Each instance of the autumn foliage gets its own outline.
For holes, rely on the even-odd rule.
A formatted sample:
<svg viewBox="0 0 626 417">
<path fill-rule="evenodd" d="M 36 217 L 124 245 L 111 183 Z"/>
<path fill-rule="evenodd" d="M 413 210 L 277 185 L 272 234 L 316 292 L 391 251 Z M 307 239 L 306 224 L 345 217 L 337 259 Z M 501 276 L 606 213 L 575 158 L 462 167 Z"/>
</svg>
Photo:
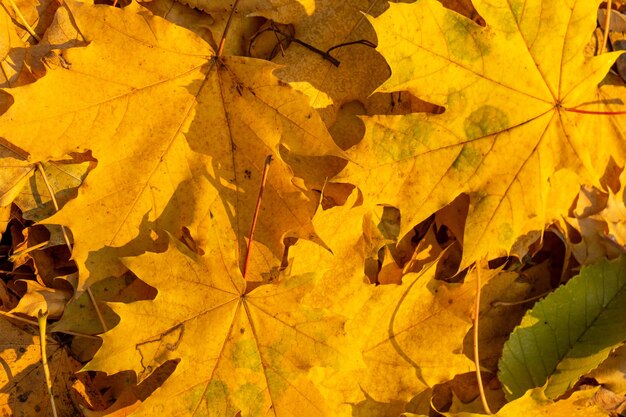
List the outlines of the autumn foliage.
<svg viewBox="0 0 626 417">
<path fill-rule="evenodd" d="M 588 0 L 421 0 L 406 2 L 371 0 L 249 0 L 153 1 L 3 0 L 0 15 L 0 210 L 4 231 L 0 245 L 0 406 L 5 416 L 88 416 L 332 417 L 453 416 L 614 416 L 626 409 L 626 129 L 626 67 L 621 56 L 626 32 L 623 2 Z"/>
</svg>

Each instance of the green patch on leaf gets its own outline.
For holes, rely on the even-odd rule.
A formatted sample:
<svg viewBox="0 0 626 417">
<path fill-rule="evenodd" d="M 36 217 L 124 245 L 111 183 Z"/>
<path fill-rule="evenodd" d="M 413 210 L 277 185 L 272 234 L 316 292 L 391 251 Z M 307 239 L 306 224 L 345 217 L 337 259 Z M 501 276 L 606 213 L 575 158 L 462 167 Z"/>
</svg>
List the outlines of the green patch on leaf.
<svg viewBox="0 0 626 417">
<path fill-rule="evenodd" d="M 433 132 L 433 126 L 419 117 L 414 117 L 410 124 L 404 121 L 391 129 L 387 127 L 379 126 L 374 128 L 380 131 L 381 139 L 375 143 L 373 147 L 374 155 L 379 159 L 387 160 L 391 158 L 394 161 L 401 161 L 414 156 L 417 151 L 428 149 L 431 136 Z"/>
<path fill-rule="evenodd" d="M 480 107 L 470 114 L 464 123 L 464 129 L 467 139 L 472 140 L 472 139 L 481 138 L 491 134 L 503 131 L 509 127 L 509 120 L 507 115 L 501 110 L 493 106 L 485 105 Z"/>
<path fill-rule="evenodd" d="M 461 151 L 456 159 L 451 166 L 458 171 L 462 171 L 470 169 L 474 169 L 480 162 L 482 158 L 482 156 L 480 152 L 476 150 L 476 148 L 470 145 L 464 145 Z"/>
<path fill-rule="evenodd" d="M 498 238 L 501 242 L 506 243 L 510 242 L 514 235 L 514 232 L 512 226 L 508 223 L 503 223 L 498 229 Z"/>
<path fill-rule="evenodd" d="M 253 339 L 244 339 L 236 342 L 233 347 L 231 358 L 233 365 L 237 368 L 245 368 L 257 372 L 261 370 L 261 364 L 256 344 Z"/>
<path fill-rule="evenodd" d="M 263 412 L 265 404 L 261 401 L 254 401 L 253 399 L 263 398 L 262 397 L 265 389 L 251 383 L 247 383 L 240 386 L 234 394 L 238 404 L 245 404 L 249 407 L 245 415 L 249 415 L 254 416 L 259 415 L 263 415 Z"/>
<path fill-rule="evenodd" d="M 518 22 L 521 20 L 523 11 L 526 4 L 526 0 L 510 0 L 509 2 L 509 6 L 513 15 L 514 15 L 516 21 Z"/>
<path fill-rule="evenodd" d="M 472 21 L 458 14 L 450 14 L 446 27 L 441 31 L 444 37 L 449 51 L 453 57 L 465 61 L 474 61 L 489 54 L 489 46 L 483 40 L 482 34 L 480 32 L 484 29 Z"/>
</svg>

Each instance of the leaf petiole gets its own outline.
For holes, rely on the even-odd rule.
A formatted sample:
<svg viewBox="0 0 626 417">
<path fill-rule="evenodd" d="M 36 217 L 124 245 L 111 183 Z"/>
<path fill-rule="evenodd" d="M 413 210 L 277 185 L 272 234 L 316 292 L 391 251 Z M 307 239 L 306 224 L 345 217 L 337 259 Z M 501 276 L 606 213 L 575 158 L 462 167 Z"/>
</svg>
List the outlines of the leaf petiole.
<svg viewBox="0 0 626 417">
<path fill-rule="evenodd" d="M 54 396 L 52 390 L 52 384 L 51 379 L 50 372 L 47 359 L 46 338 L 47 312 L 45 313 L 41 310 L 39 310 L 38 315 L 38 320 L 40 336 L 40 342 L 42 362 L 47 389 L 49 396 L 51 404 L 51 408 L 53 416 L 56 417 L 58 416 L 55 403 Z"/>
<path fill-rule="evenodd" d="M 261 205 L 262 198 L 264 191 L 270 164 L 272 161 L 272 156 L 268 155 L 266 158 L 262 175 L 261 184 L 252 221 L 249 238 L 247 245 L 246 254 L 244 262 L 243 270 L 242 275 L 245 280 L 248 271 L 251 248 L 254 233 Z"/>
<path fill-rule="evenodd" d="M 217 56 L 218 60 L 222 56 L 226 40 L 227 35 L 234 15 L 239 2 L 239 0 L 235 0 L 235 1 L 233 5 L 228 19 L 226 24 L 219 44 L 217 54 Z"/>
<path fill-rule="evenodd" d="M 493 414 L 488 404 L 485 394 L 480 367 L 479 350 L 479 318 L 480 310 L 481 288 L 481 277 L 480 272 L 481 266 L 476 264 L 476 291 L 474 307 L 474 322 L 473 337 L 474 359 L 476 370 L 476 375 L 479 392 L 484 411 L 489 415 Z"/>
<path fill-rule="evenodd" d="M 609 34 L 610 26 L 612 11 L 612 0 L 608 0 L 607 2 L 606 9 L 606 15 L 604 25 L 604 30 L 602 43 L 599 51 L 598 55 L 603 54 L 606 48 L 607 43 Z"/>
<path fill-rule="evenodd" d="M 607 111 L 608 112 L 598 111 L 585 110 L 574 108 L 570 108 L 562 107 L 563 110 L 576 113 L 584 114 L 605 115 L 626 115 L 626 111 L 619 111 L 615 112 Z"/>
</svg>

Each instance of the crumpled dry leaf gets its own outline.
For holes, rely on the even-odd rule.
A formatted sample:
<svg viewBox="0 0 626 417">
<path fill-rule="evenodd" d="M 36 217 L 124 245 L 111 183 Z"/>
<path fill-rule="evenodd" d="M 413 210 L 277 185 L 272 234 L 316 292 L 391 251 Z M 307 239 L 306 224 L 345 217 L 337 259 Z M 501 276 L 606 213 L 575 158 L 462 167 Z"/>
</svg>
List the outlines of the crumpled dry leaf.
<svg viewBox="0 0 626 417">
<path fill-rule="evenodd" d="M 620 173 L 615 190 L 608 186 L 607 192 L 591 186 L 582 186 L 578 198 L 576 207 L 573 213 L 574 217 L 566 217 L 562 220 L 566 222 L 565 233 L 569 240 L 573 255 L 579 263 L 585 265 L 599 260 L 605 257 L 614 258 L 626 251 L 626 169 Z M 567 225 L 577 230 L 577 237 L 567 230 Z"/>
<path fill-rule="evenodd" d="M 73 293 L 69 284 L 64 288 L 52 288 L 44 286 L 35 281 L 29 280 L 18 280 L 18 283 L 24 284 L 26 290 L 19 301 L 18 305 L 9 312 L 14 313 L 21 313 L 37 319 L 39 313 L 42 312 L 52 319 L 56 319 L 60 318 L 64 311 L 66 303 L 72 297 Z"/>
<path fill-rule="evenodd" d="M 618 395 L 626 395 L 626 346 L 622 345 L 613 351 L 606 360 L 595 369 L 588 374 L 588 376 L 593 378 L 606 388 Z"/>
</svg>

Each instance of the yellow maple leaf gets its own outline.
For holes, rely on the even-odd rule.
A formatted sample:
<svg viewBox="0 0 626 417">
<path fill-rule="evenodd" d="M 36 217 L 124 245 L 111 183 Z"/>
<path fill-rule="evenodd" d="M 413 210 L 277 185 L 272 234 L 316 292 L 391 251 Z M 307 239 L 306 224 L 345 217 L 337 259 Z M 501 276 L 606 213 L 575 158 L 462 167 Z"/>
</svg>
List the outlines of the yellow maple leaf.
<svg viewBox="0 0 626 417">
<path fill-rule="evenodd" d="M 104 344 L 87 368 L 112 373 L 128 369 L 136 370 L 140 381 L 168 360 L 179 360 L 175 371 L 159 390 L 145 401 L 133 415 L 216 415 L 233 416 L 238 412 L 247 417 L 272 416 L 330 416 L 321 394 L 308 377 L 308 370 L 317 366 L 343 367 L 351 362 L 339 342 L 343 333 L 343 318 L 324 309 L 309 307 L 300 302 L 316 279 L 316 274 L 307 274 L 251 289 L 247 288 L 232 251 L 222 246 L 221 237 L 215 233 L 211 255 L 202 257 L 192 253 L 183 245 L 171 237 L 168 251 L 161 254 L 148 253 L 124 260 L 125 265 L 159 291 L 154 301 L 141 301 L 130 304 L 110 303 L 111 307 L 122 317 L 120 324 L 103 336 Z"/>
<path fill-rule="evenodd" d="M 443 115 L 378 116 L 366 119 L 367 131 L 364 140 L 351 156 L 356 163 L 348 166 L 340 177 L 361 187 L 369 204 L 388 204 L 401 208 L 403 233 L 462 193 L 470 194 L 470 207 L 465 230 L 462 268 L 483 257 L 493 258 L 507 253 L 520 235 L 543 229 L 550 220 L 550 176 L 563 167 L 578 173 L 581 182 L 597 184 L 611 155 L 620 166 L 624 163 L 626 122 L 623 116 L 581 113 L 620 112 L 625 110 L 626 88 L 610 85 L 598 86 L 619 53 L 606 54 L 590 58 L 583 56 L 583 50 L 594 27 L 598 1 L 496 1 L 474 0 L 474 6 L 486 22 L 485 28 L 443 7 L 435 0 L 421 0 L 412 4 L 395 4 L 378 18 L 370 18 L 379 38 L 378 50 L 385 56 L 392 70 L 391 78 L 381 87 L 380 91 L 405 91 L 446 108 Z M 590 146 L 592 140 L 599 140 L 598 145 Z"/>
<path fill-rule="evenodd" d="M 315 205 L 310 196 L 291 182 L 293 174 L 280 157 L 279 147 L 307 155 L 336 153 L 337 149 L 320 119 L 308 105 L 306 98 L 272 76 L 274 65 L 258 60 L 235 57 L 217 57 L 209 45 L 195 34 L 136 8 L 124 10 L 67 1 L 66 7 L 90 45 L 83 48 L 72 48 L 63 52 L 64 66 L 51 71 L 35 84 L 10 90 L 15 102 L 0 118 L 0 137 L 28 151 L 32 162 L 58 159 L 67 153 L 90 149 L 98 163 L 79 191 L 78 197 L 46 222 L 63 224 L 71 228 L 76 243 L 73 254 L 81 270 L 81 289 L 89 276 L 92 281 L 121 272 L 115 257 L 143 251 L 148 243 L 148 225 L 154 223 L 177 234 L 183 225 L 190 226 L 202 246 L 205 242 L 198 224 L 213 216 L 224 218 L 223 228 L 244 247 L 255 204 L 265 157 L 272 154 L 275 160 L 266 191 L 264 208 L 269 215 L 261 214 L 255 238 L 268 248 L 261 260 L 267 264 L 282 256 L 282 240 L 285 235 L 316 239 L 310 221 Z M 106 249 L 126 245 L 125 252 Z"/>
</svg>

